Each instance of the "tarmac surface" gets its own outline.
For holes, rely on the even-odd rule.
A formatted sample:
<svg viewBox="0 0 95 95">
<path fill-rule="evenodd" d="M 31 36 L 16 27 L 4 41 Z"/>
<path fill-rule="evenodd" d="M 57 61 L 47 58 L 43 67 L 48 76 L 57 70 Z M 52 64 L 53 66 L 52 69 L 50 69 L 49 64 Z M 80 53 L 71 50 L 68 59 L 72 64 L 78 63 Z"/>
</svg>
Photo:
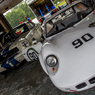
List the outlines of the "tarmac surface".
<svg viewBox="0 0 95 95">
<path fill-rule="evenodd" d="M 7 73 L 3 75 L 0 75 L 0 95 L 95 95 L 95 87 L 92 88 L 88 90 L 81 92 L 69 93 L 60 91 L 59 89 L 54 86 L 49 78 L 43 70 L 40 65 L 39 61 L 35 61 L 35 62 L 26 63 L 21 66 L 18 68 L 16 68 Z"/>
</svg>

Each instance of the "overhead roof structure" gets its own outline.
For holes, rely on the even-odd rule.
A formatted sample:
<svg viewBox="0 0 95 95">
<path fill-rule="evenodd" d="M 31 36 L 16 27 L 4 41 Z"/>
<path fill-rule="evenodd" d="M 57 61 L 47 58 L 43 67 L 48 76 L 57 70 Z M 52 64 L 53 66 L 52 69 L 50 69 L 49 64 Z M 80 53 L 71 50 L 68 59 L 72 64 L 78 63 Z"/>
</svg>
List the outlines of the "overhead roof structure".
<svg viewBox="0 0 95 95">
<path fill-rule="evenodd" d="M 22 1 L 24 0 L 0 0 L 0 13 L 4 13 L 16 5 Z"/>
</svg>

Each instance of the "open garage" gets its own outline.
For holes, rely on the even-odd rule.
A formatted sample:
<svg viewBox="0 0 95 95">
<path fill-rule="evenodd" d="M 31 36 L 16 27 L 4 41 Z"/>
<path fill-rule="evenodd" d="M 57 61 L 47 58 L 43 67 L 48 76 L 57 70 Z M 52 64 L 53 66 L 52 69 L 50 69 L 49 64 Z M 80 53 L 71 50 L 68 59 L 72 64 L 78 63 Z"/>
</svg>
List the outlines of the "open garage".
<svg viewBox="0 0 95 95">
<path fill-rule="evenodd" d="M 30 8 L 34 9 L 37 14 L 40 18 L 36 17 L 39 21 L 39 23 L 31 22 L 33 21 L 32 19 L 27 17 L 23 11 L 23 7 L 21 6 L 25 4 L 25 9 L 27 4 L 25 2 L 25 1 L 21 3 L 22 5 L 19 5 L 13 9 L 17 9 L 14 11 L 10 10 L 10 13 L 13 12 L 16 14 L 16 12 L 23 14 L 20 24 L 13 28 L 6 19 L 3 14 L 3 13 L 7 11 L 23 0 L 16 0 L 18 1 L 12 0 L 1 0 L 0 3 L 0 39 L 3 41 L 0 41 L 0 95 L 95 95 L 95 71 L 94 66 L 95 66 L 94 62 L 95 50 L 94 52 L 95 46 L 95 33 L 93 32 L 95 29 L 95 23 L 94 19 L 95 17 L 94 2 L 90 4 L 91 3 L 87 4 L 79 0 L 78 1 L 72 0 L 68 4 L 66 1 L 62 0 L 57 0 L 60 1 L 60 2 L 56 2 L 56 0 L 52 0 L 57 3 L 55 4 L 50 0 L 49 1 L 51 4 L 51 6 L 48 5 L 45 0 L 40 1 L 36 3 L 33 0 L 31 2 L 36 5 L 35 6 L 30 3 L 30 2 L 31 1 L 27 0 L 29 6 L 30 4 Z M 60 8 L 59 6 L 61 1 L 62 4 L 63 4 Z M 22 18 L 25 16 L 25 23 Z M 10 15 L 6 17 L 12 18 L 10 16 Z M 20 12 L 17 11 L 19 8 Z M 62 2 L 64 2 L 67 4 L 64 4 Z M 40 9 L 41 6 L 45 6 L 41 8 Z M 18 21 L 19 17 L 17 17 Z M 37 3 L 38 6 L 36 6 Z M 33 14 L 32 17 L 34 17 Z M 92 4 L 93 6 L 90 5 Z"/>
</svg>

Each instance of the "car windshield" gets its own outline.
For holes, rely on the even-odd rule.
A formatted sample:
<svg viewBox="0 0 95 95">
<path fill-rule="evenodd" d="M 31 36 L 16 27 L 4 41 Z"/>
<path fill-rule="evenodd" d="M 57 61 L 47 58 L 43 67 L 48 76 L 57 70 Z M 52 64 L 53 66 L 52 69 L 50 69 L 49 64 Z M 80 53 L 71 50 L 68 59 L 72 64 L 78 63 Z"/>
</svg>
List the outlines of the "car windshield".
<svg viewBox="0 0 95 95">
<path fill-rule="evenodd" d="M 46 37 L 48 37 L 58 33 L 70 27 L 71 27 L 84 18 L 90 13 L 91 13 L 93 9 L 87 6 L 82 3 L 79 3 L 75 5 L 64 11 L 59 14 L 56 14 L 58 15 L 48 21 L 45 25 Z"/>
</svg>

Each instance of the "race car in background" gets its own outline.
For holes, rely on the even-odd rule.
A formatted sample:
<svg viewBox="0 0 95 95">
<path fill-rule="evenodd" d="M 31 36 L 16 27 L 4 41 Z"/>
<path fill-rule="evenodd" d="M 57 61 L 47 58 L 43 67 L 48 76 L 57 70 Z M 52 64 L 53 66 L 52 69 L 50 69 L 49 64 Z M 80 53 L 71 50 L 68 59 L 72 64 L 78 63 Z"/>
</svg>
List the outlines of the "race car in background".
<svg viewBox="0 0 95 95">
<path fill-rule="evenodd" d="M 27 34 L 25 38 L 21 38 L 18 43 L 19 49 L 21 50 L 24 57 L 28 62 L 31 61 L 33 61 L 38 60 L 38 56 L 40 52 L 42 46 L 42 42 L 44 41 L 43 35 L 42 37 L 43 31 L 40 24 L 39 24 L 34 28 Z"/>
<path fill-rule="evenodd" d="M 11 68 L 15 66 L 20 64 L 24 59 L 25 61 L 25 59 L 22 53 L 22 49 L 19 45 L 19 39 L 22 38 L 26 37 L 27 34 L 31 31 L 32 34 L 36 27 L 39 27 L 39 25 L 37 24 L 32 23 L 34 22 L 30 22 L 26 21 L 28 22 L 23 22 L 23 23 L 15 27 L 13 31 L 12 32 L 14 33 L 10 33 L 10 32 L 5 35 L 3 39 L 4 39 L 3 47 L 4 45 L 5 49 L 0 52 L 1 56 L 0 54 L 0 72 L 2 72 Z M 31 42 L 32 40 L 32 35 L 31 37 Z M 30 45 L 33 43 L 28 44 Z"/>
<path fill-rule="evenodd" d="M 45 40 L 42 46 L 41 51 L 39 54 L 39 57 L 40 63 L 42 67 L 46 73 L 50 78 L 54 85 L 58 88 L 63 91 L 70 92 L 76 92 L 85 90 L 95 86 L 95 43 L 95 13 L 94 13 L 92 8 L 89 6 L 79 1 L 78 2 L 74 2 L 63 9 L 54 14 L 53 16 L 46 20 L 45 19 L 44 26 L 44 33 Z M 59 15 L 61 15 L 61 19 L 57 21 L 54 21 L 54 19 Z"/>
</svg>

